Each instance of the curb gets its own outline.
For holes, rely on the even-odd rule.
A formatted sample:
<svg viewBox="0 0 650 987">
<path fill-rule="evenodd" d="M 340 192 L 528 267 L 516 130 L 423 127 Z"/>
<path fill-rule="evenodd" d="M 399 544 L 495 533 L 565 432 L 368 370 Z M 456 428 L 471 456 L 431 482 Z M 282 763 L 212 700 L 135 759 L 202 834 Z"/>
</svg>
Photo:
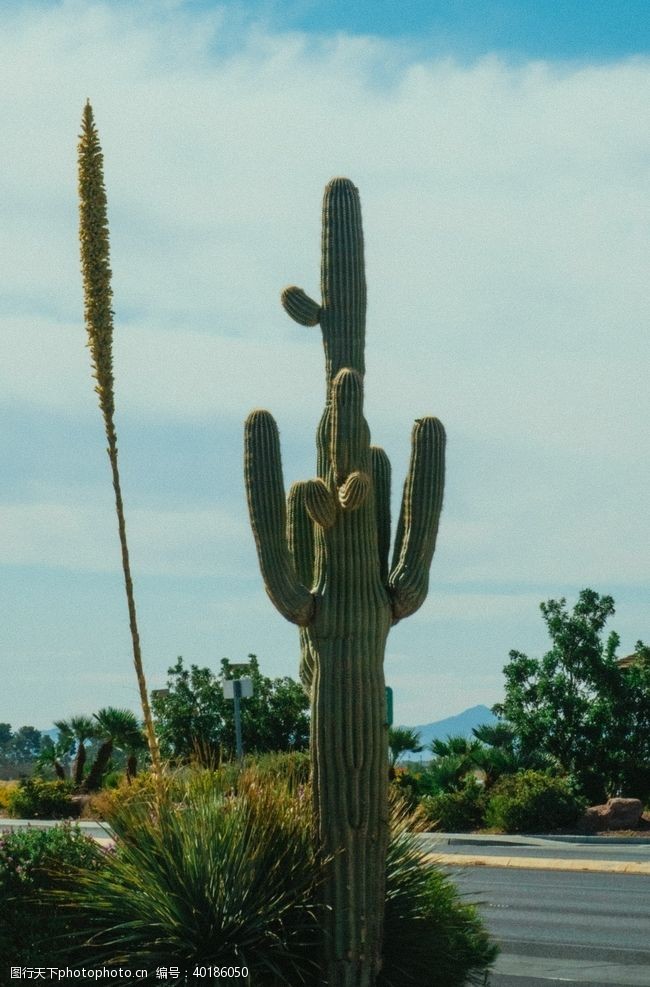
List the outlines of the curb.
<svg viewBox="0 0 650 987">
<path fill-rule="evenodd" d="M 587 860 L 581 861 L 573 859 L 528 857 L 519 856 L 501 857 L 486 855 L 443 854 L 426 853 L 425 858 L 428 862 L 457 867 L 479 866 L 505 868 L 583 872 L 638 874 L 650 876 L 650 862 L 611 861 L 601 860 Z"/>
</svg>

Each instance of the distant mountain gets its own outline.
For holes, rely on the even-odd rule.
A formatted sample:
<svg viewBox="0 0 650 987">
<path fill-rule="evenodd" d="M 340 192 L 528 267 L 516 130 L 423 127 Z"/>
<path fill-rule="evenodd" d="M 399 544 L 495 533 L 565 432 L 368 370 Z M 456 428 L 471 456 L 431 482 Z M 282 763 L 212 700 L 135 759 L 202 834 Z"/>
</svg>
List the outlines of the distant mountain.
<svg viewBox="0 0 650 987">
<path fill-rule="evenodd" d="M 471 738 L 473 728 L 486 723 L 494 723 L 498 720 L 486 705 L 477 705 L 453 716 L 437 721 L 411 728 L 419 733 L 422 746 L 426 748 L 434 739 L 445 739 L 449 736 L 460 736 Z M 426 749 L 421 756 L 426 756 Z"/>
</svg>

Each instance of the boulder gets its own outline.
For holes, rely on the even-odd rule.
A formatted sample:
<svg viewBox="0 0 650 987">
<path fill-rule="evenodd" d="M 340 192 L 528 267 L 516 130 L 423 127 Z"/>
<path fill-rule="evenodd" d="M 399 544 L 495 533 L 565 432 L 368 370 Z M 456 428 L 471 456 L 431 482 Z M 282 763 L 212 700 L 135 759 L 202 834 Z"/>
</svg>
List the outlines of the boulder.
<svg viewBox="0 0 650 987">
<path fill-rule="evenodd" d="M 606 804 L 594 806 L 587 809 L 582 820 L 582 827 L 585 831 L 590 832 L 613 830 L 632 830 L 638 828 L 643 811 L 643 805 L 640 799 L 615 797 L 608 800 Z"/>
</svg>

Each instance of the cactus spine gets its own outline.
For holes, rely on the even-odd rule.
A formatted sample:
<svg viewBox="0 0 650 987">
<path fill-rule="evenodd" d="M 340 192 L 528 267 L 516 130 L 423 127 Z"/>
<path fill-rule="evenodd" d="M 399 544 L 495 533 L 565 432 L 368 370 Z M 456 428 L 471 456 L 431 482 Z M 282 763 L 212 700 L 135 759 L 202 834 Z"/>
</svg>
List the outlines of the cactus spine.
<svg viewBox="0 0 650 987">
<path fill-rule="evenodd" d="M 360 202 L 357 189 L 348 179 L 336 178 L 327 185 L 323 201 L 321 306 L 296 287 L 285 289 L 281 299 L 288 314 L 301 325 L 321 325 L 326 360 L 326 403 L 317 434 L 317 478 L 292 485 L 285 503 L 277 424 L 266 410 L 251 412 L 245 427 L 245 474 L 250 516 L 267 593 L 282 615 L 300 626 L 301 678 L 311 697 L 314 810 L 315 831 L 323 857 L 329 859 L 322 894 L 327 910 L 324 982 L 333 987 L 371 987 L 380 969 L 388 823 L 387 790 L 387 733 L 383 663 L 389 626 L 414 612 L 425 599 L 442 503 L 445 435 L 436 418 L 422 418 L 414 424 L 409 472 L 406 480 L 392 563 L 389 568 L 390 520 L 390 465 L 384 450 L 370 445 L 370 432 L 363 414 L 363 395 L 366 294 Z"/>
</svg>

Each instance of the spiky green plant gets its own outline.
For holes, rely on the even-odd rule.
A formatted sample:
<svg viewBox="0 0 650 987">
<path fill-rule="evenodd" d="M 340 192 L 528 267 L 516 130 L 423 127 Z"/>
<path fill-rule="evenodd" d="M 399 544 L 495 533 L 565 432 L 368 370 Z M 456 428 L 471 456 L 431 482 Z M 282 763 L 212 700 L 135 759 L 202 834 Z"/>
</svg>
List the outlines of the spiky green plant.
<svg viewBox="0 0 650 987">
<path fill-rule="evenodd" d="M 201 771 L 180 778 L 167 775 L 156 791 L 119 801 L 108 819 L 117 838 L 117 851 L 107 856 L 102 872 L 79 873 L 75 889 L 52 899 L 63 908 L 86 917 L 85 931 L 77 937 L 78 947 L 67 955 L 82 968 L 110 967 L 121 984 L 116 968 L 124 966 L 146 969 L 152 977 L 159 966 L 173 963 L 191 974 L 183 983 L 193 983 L 193 965 L 248 968 L 250 976 L 237 979 L 209 978 L 206 983 L 257 983 L 273 987 L 313 983 L 318 967 L 313 948 L 318 929 L 318 909 L 312 898 L 318 870 L 309 838 L 309 800 L 277 777 L 271 785 L 252 765 L 237 776 L 237 792 L 230 789 L 228 773 Z"/>
<path fill-rule="evenodd" d="M 363 414 L 366 289 L 360 203 L 357 189 L 348 179 L 336 178 L 326 187 L 323 205 L 321 305 L 294 286 L 284 290 L 281 300 L 290 317 L 305 326 L 321 325 L 326 363 L 326 403 L 317 434 L 317 478 L 294 484 L 285 500 L 277 425 L 268 411 L 254 410 L 246 421 L 245 474 L 250 515 L 267 594 L 281 614 L 301 628 L 301 677 L 311 697 L 314 818 L 317 838 L 324 855 L 330 860 L 322 898 L 327 909 L 325 981 L 338 987 L 370 987 L 380 972 L 388 821 L 387 790 L 387 729 L 383 664 L 386 638 L 391 625 L 416 611 L 425 599 L 442 503 L 445 435 L 437 418 L 417 419 L 413 432 L 411 460 L 404 490 L 391 567 L 389 563 L 390 529 L 390 465 L 384 450 L 370 445 L 370 432 Z"/>
<path fill-rule="evenodd" d="M 103 175 L 103 156 L 89 100 L 84 107 L 78 153 L 79 167 L 80 241 L 84 294 L 84 312 L 94 376 L 108 443 L 107 450 L 111 467 L 133 652 L 133 657 L 148 743 L 155 773 L 161 774 L 160 756 L 149 701 L 143 666 L 127 540 L 125 519 L 118 463 L 117 437 L 114 420 L 114 386 L 112 356 L 113 320 L 107 201 Z"/>
</svg>

